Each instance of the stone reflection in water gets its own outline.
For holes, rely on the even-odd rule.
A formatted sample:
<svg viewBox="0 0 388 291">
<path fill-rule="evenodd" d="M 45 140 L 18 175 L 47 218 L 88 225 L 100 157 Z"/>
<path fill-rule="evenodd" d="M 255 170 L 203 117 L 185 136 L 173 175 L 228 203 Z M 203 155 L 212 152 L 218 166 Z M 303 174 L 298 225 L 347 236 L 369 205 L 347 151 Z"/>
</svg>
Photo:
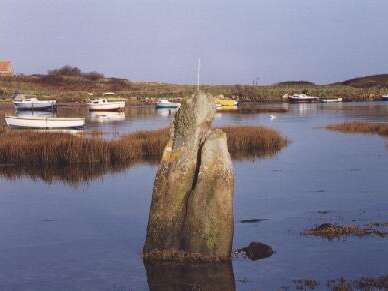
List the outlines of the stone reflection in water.
<svg viewBox="0 0 388 291">
<path fill-rule="evenodd" d="M 198 264 L 159 262 L 154 262 L 152 263 L 144 261 L 147 275 L 148 284 L 151 291 L 157 291 L 161 290 L 165 291 L 198 290 L 221 290 L 226 291 L 235 290 L 235 284 L 233 267 L 231 262 L 204 264 Z"/>
</svg>

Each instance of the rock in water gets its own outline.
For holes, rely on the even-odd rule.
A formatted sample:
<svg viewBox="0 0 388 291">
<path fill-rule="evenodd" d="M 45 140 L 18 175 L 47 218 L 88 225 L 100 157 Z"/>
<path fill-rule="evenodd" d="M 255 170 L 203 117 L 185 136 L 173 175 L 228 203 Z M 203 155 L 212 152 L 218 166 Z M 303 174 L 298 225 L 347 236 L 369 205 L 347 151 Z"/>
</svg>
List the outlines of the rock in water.
<svg viewBox="0 0 388 291">
<path fill-rule="evenodd" d="M 274 253 L 272 247 L 260 242 L 251 242 L 248 247 L 245 247 L 237 251 L 241 253 L 241 252 L 245 253 L 248 258 L 252 260 L 256 260 L 263 259 L 269 257 Z"/>
<path fill-rule="evenodd" d="M 232 164 L 227 146 L 226 135 L 220 130 L 212 130 L 211 124 L 215 114 L 215 106 L 211 95 L 199 93 L 186 100 L 176 115 L 171 131 L 170 139 L 163 153 L 161 164 L 155 179 L 147 231 L 147 236 L 143 252 L 145 260 L 190 260 L 211 261 L 226 260 L 230 258 L 233 236 L 233 202 L 234 179 Z"/>
</svg>

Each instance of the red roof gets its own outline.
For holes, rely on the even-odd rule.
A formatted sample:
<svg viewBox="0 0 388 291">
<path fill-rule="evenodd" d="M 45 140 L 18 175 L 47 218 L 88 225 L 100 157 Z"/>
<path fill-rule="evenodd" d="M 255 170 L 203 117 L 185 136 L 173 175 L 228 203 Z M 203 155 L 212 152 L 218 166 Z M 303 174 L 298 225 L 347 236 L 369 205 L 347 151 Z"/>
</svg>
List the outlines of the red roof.
<svg viewBox="0 0 388 291">
<path fill-rule="evenodd" d="M 5 73 L 12 73 L 13 69 L 12 71 L 12 65 L 11 61 L 0 61 L 0 72 Z"/>
</svg>

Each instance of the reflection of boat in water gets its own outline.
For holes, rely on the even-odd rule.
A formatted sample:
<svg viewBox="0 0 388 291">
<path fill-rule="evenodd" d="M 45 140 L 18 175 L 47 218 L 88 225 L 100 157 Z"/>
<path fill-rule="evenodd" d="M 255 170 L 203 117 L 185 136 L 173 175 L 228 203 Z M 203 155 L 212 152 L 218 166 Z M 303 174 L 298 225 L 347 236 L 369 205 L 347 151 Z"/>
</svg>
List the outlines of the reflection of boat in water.
<svg viewBox="0 0 388 291">
<path fill-rule="evenodd" d="M 319 101 L 319 97 L 307 96 L 309 95 L 303 94 L 295 94 L 293 95 L 288 97 L 288 99 L 290 102 L 297 103 L 308 103 L 317 102 Z"/>
<path fill-rule="evenodd" d="M 56 100 L 40 100 L 35 97 L 31 97 L 27 98 L 22 94 L 17 94 L 14 98 L 13 104 L 17 110 L 55 110 L 56 108 Z"/>
<path fill-rule="evenodd" d="M 47 111 L 17 111 L 16 114 L 17 117 L 30 117 L 34 116 L 39 117 L 39 116 L 52 117 L 56 117 L 56 116 L 55 112 Z"/>
<path fill-rule="evenodd" d="M 155 107 L 159 109 L 162 108 L 178 108 L 182 105 L 180 103 L 174 102 L 170 102 L 169 100 L 165 99 L 161 99 L 156 103 Z"/>
<path fill-rule="evenodd" d="M 125 113 L 126 112 L 108 112 L 100 111 L 90 112 L 90 117 L 89 119 L 94 122 L 103 123 L 113 122 L 118 121 L 124 121 L 126 116 Z"/>
<path fill-rule="evenodd" d="M 124 110 L 125 106 L 125 101 L 122 100 L 118 101 L 110 101 L 104 98 L 99 98 L 101 99 L 95 99 L 88 102 L 87 104 L 90 111 L 117 111 Z"/>
<path fill-rule="evenodd" d="M 292 105 L 290 108 L 291 112 L 292 112 L 300 116 L 304 116 L 312 113 L 318 111 L 319 105 L 320 104 L 314 103 L 299 103 Z"/>
<path fill-rule="evenodd" d="M 216 110 L 218 111 L 222 111 L 226 112 L 231 111 L 235 111 L 239 109 L 237 105 L 225 106 L 220 105 L 216 104 Z"/>
<path fill-rule="evenodd" d="M 178 110 L 178 108 L 157 108 L 156 112 L 160 115 L 166 117 L 173 116 Z"/>
<path fill-rule="evenodd" d="M 338 103 L 343 101 L 343 98 L 330 98 L 328 99 L 320 99 L 320 102 L 323 103 Z"/>
<path fill-rule="evenodd" d="M 23 128 L 46 129 L 55 129 L 76 128 L 80 128 L 84 126 L 85 122 L 85 118 L 63 118 L 40 116 L 21 117 L 17 116 L 5 116 L 5 120 L 8 126 L 18 128 Z"/>
</svg>

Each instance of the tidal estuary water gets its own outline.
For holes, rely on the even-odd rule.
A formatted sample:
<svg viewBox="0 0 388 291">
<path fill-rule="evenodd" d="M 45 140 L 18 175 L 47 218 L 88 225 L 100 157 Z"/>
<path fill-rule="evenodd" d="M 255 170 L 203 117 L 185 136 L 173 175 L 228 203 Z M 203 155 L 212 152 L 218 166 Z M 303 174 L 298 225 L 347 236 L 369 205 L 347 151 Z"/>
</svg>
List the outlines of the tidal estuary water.
<svg viewBox="0 0 388 291">
<path fill-rule="evenodd" d="M 275 254 L 263 260 L 253 261 L 240 257 L 232 259 L 232 265 L 212 266 L 144 266 L 141 255 L 145 234 L 153 182 L 158 165 L 142 164 L 119 171 L 107 172 L 86 181 L 74 183 L 65 179 L 46 180 L 43 173 L 33 176 L 23 173 L 0 176 L 0 290 L 182 290 L 195 290 L 195 283 L 206 281 L 209 290 L 292 290 L 297 287 L 294 280 L 314 279 L 319 283 L 315 290 L 325 290 L 327 281 L 340 278 L 352 279 L 388 275 L 388 239 L 376 236 L 352 237 L 329 240 L 300 234 L 306 229 L 322 222 L 363 225 L 376 222 L 388 222 L 388 147 L 385 139 L 375 135 L 346 134 L 329 131 L 323 128 L 327 124 L 351 121 L 388 122 L 388 103 L 367 103 L 283 105 L 290 109 L 285 113 L 275 113 L 276 118 L 271 120 L 268 113 L 256 114 L 218 113 L 214 125 L 262 125 L 274 128 L 291 140 L 290 145 L 273 157 L 253 160 L 234 161 L 236 179 L 234 205 L 235 221 L 234 248 L 244 247 L 252 241 L 260 241 L 273 247 Z M 151 107 L 131 107 L 122 115 L 87 116 L 87 130 L 101 130 L 109 137 L 142 129 L 154 129 L 168 126 L 173 116 L 169 111 L 156 111 Z M 244 219 L 264 219 L 256 223 L 240 223 Z M 87 114 L 69 110 L 72 114 Z"/>
</svg>

